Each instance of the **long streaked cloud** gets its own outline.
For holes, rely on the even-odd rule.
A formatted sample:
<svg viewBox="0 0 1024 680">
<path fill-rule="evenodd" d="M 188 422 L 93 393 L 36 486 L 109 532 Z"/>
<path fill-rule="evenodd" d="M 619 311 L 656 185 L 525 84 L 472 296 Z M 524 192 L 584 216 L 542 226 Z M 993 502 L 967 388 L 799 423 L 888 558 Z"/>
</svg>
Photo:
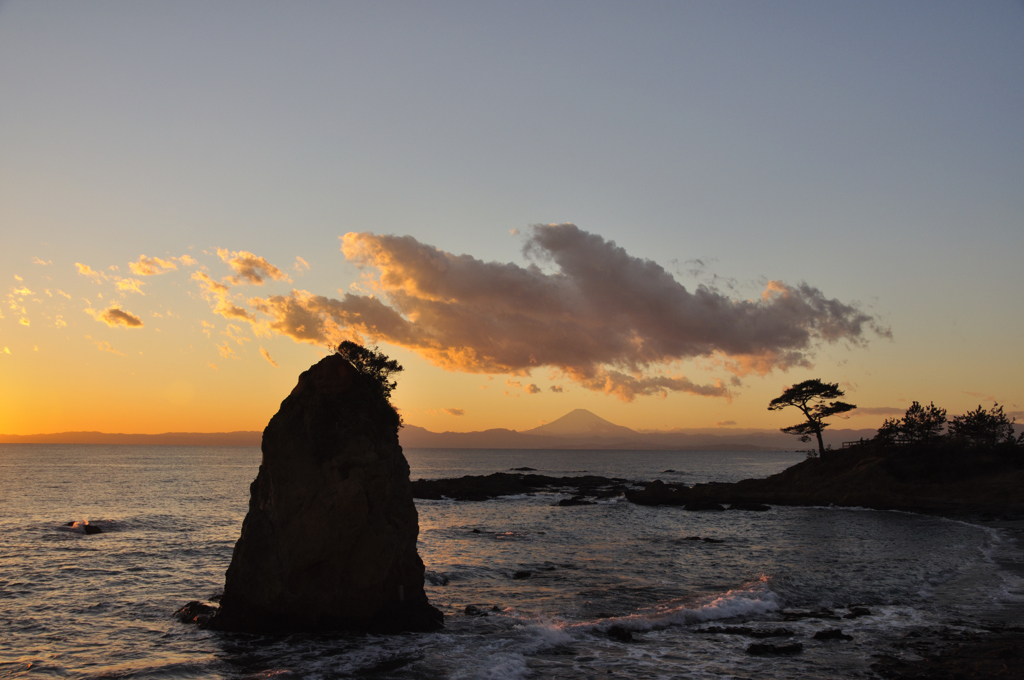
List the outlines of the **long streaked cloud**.
<svg viewBox="0 0 1024 680">
<path fill-rule="evenodd" d="M 343 338 L 368 338 L 410 348 L 437 365 L 456 371 L 524 375 L 539 367 L 550 367 L 582 386 L 630 400 L 638 396 L 674 391 L 729 398 L 729 387 L 719 379 L 703 385 L 664 368 L 680 360 L 705 358 L 738 376 L 808 365 L 816 347 L 823 343 L 865 344 L 868 334 L 889 334 L 858 307 L 827 297 L 814 286 L 770 281 L 757 300 L 734 299 L 707 285 L 688 291 L 657 263 L 632 256 L 616 244 L 569 224 L 532 226 L 523 251 L 534 262 L 526 267 L 448 253 L 408 237 L 351 232 L 342 237 L 342 250 L 347 259 L 363 268 L 374 295 L 346 293 L 339 300 L 303 291 L 248 300 L 261 317 L 249 319 L 258 332 L 280 333 L 298 341 L 332 346 Z"/>
<path fill-rule="evenodd" d="M 277 363 L 270 355 L 268 351 L 264 348 L 260 346 L 259 351 L 263 358 L 273 366 L 278 367 Z"/>
<path fill-rule="evenodd" d="M 894 415 L 904 415 L 906 409 L 893 407 L 857 407 L 850 415 L 883 415 L 887 416 Z"/>
<path fill-rule="evenodd" d="M 88 307 L 85 311 L 98 321 L 104 322 L 111 327 L 140 328 L 145 326 L 141 318 L 116 306 L 112 306 L 101 312 Z"/>
<path fill-rule="evenodd" d="M 245 283 L 257 285 L 262 285 L 267 278 L 291 282 L 290 277 L 285 273 L 262 257 L 257 256 L 252 253 L 245 251 L 232 252 L 225 249 L 217 248 L 217 255 L 236 272 L 236 276 L 232 277 L 232 282 L 237 285 Z"/>
</svg>

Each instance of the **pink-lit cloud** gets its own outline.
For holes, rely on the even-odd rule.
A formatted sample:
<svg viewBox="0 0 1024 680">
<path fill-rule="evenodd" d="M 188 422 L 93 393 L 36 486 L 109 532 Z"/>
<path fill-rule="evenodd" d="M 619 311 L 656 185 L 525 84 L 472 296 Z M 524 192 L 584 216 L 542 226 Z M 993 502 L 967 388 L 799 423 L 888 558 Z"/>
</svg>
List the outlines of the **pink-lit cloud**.
<svg viewBox="0 0 1024 680">
<path fill-rule="evenodd" d="M 858 347 L 871 335 L 887 336 L 889 332 L 856 306 L 829 298 L 812 285 L 770 281 L 757 299 L 741 299 L 704 284 L 690 291 L 657 263 L 632 256 L 614 243 L 569 224 L 532 226 L 523 252 L 534 262 L 528 266 L 484 261 L 443 251 L 408 237 L 352 232 L 341 238 L 344 257 L 364 269 L 363 285 L 374 294 L 344 293 L 339 300 L 302 290 L 247 300 L 255 315 L 231 301 L 228 287 L 199 272 L 194 274 L 219 314 L 247 320 L 258 334 L 277 333 L 301 342 L 332 346 L 344 339 L 382 341 L 411 349 L 438 366 L 455 371 L 523 376 L 542 366 L 586 388 L 630 400 L 638 396 L 681 392 L 728 399 L 739 377 L 808 365 L 819 345 L 841 342 Z M 248 252 L 217 252 L 238 273 L 231 281 L 262 284 L 266 278 L 288 280 L 282 271 Z M 700 383 L 669 369 L 674 362 L 696 358 L 734 374 L 728 382 L 718 379 Z"/>
</svg>

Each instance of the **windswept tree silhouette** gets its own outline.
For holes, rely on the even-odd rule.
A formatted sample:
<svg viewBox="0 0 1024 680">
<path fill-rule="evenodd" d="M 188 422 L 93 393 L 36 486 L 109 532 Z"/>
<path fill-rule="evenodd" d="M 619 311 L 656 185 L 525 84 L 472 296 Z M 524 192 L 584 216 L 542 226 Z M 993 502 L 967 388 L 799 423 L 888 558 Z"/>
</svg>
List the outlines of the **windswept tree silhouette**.
<svg viewBox="0 0 1024 680">
<path fill-rule="evenodd" d="M 805 416 L 806 421 L 793 426 L 780 428 L 782 432 L 799 436 L 802 442 L 810 441 L 812 435 L 816 435 L 819 455 L 824 454 L 825 448 L 821 432 L 829 426 L 824 419 L 853 410 L 857 406 L 836 400 L 845 395 L 844 391 L 840 390 L 837 383 L 826 383 L 818 379 L 811 379 L 789 387 L 781 395 L 770 402 L 768 409 L 773 411 L 792 406 L 798 408 Z"/>
<path fill-rule="evenodd" d="M 390 402 L 391 393 L 397 385 L 397 381 L 389 380 L 392 375 L 403 371 L 403 367 L 395 360 L 391 359 L 376 347 L 366 348 L 354 342 L 345 340 L 336 349 L 336 353 L 346 359 L 359 373 L 372 379 L 378 388 L 384 399 Z"/>
</svg>

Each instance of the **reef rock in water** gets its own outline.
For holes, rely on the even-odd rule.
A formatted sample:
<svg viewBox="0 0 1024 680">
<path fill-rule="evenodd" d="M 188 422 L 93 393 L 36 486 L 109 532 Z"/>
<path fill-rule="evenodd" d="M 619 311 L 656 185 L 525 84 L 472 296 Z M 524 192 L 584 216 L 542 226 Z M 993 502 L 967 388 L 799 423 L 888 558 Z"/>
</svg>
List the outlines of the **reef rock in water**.
<svg viewBox="0 0 1024 680">
<path fill-rule="evenodd" d="M 251 487 L 250 505 L 229 566 L 219 610 L 208 625 L 220 630 L 273 631 L 342 629 L 387 632 L 435 630 L 443 626 L 443 614 L 429 604 L 424 589 L 424 566 L 416 550 L 418 518 L 411 491 L 408 465 L 398 441 L 399 417 L 374 377 L 360 372 L 341 355 L 330 355 L 305 372 L 263 432 L 261 467 Z"/>
</svg>

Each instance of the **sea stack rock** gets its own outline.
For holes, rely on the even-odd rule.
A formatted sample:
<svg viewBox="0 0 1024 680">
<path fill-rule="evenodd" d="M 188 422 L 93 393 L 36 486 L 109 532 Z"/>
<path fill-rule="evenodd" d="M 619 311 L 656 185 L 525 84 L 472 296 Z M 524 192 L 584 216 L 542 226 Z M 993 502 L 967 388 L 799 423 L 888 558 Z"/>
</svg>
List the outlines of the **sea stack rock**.
<svg viewBox="0 0 1024 680">
<path fill-rule="evenodd" d="M 411 491 L 408 465 L 398 441 L 400 420 L 376 377 L 356 368 L 340 354 L 328 356 L 304 372 L 262 434 L 262 463 L 251 489 L 250 505 L 227 572 L 220 608 L 209 625 L 214 629 L 262 632 L 306 630 L 357 630 L 383 633 L 434 630 L 443 627 L 443 614 L 429 604 L 424 589 L 424 566 L 417 552 L 418 518 Z"/>
</svg>

